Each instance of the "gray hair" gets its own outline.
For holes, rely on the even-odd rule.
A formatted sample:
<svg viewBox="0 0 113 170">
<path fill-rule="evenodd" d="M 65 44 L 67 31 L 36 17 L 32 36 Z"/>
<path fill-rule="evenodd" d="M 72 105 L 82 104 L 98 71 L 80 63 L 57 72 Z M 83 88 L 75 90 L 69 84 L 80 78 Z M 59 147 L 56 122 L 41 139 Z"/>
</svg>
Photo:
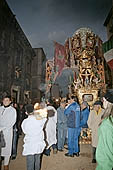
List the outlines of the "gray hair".
<svg viewBox="0 0 113 170">
<path fill-rule="evenodd" d="M 80 104 L 86 105 L 84 106 L 89 107 L 88 103 L 85 101 L 84 101 Z"/>
</svg>

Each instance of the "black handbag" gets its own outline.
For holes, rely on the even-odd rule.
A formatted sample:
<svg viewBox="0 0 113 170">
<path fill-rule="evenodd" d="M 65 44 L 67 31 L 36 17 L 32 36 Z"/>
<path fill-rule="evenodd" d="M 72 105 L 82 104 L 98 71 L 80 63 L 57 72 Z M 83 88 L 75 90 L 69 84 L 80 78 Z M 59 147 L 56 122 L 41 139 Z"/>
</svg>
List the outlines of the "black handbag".
<svg viewBox="0 0 113 170">
<path fill-rule="evenodd" d="M 0 148 L 7 146 L 6 145 L 4 137 L 3 131 L 0 131 Z"/>
</svg>

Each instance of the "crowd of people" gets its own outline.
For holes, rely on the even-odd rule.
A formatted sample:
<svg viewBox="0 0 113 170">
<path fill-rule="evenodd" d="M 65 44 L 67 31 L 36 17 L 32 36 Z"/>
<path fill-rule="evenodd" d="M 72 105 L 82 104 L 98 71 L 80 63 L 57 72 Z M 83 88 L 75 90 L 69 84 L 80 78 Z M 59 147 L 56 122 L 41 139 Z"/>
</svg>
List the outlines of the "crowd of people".
<svg viewBox="0 0 113 170">
<path fill-rule="evenodd" d="M 92 135 L 92 163 L 97 163 L 96 170 L 113 170 L 113 90 L 108 90 L 101 100 L 96 101 L 93 105 L 93 109 L 90 110 L 90 107 L 86 101 L 83 101 L 80 105 L 77 98 L 77 97 L 72 95 L 71 97 L 61 99 L 58 108 L 54 107 L 52 101 L 46 102 L 44 101 L 40 103 L 36 107 L 32 104 L 28 104 L 24 106 L 21 102 L 19 106 L 15 103 L 12 104 L 10 95 L 3 98 L 3 103 L 0 107 L 0 157 L 3 162 L 4 170 L 9 170 L 9 165 L 10 159 L 15 159 L 17 154 L 18 137 L 24 133 L 24 142 L 22 155 L 26 156 L 27 170 L 41 170 L 41 162 L 43 155 L 50 156 L 52 149 L 54 154 L 57 154 L 57 152 L 63 152 L 65 147 L 67 147 L 68 152 L 64 154 L 67 157 L 79 157 L 80 153 L 80 147 L 79 143 L 81 132 L 84 128 L 90 128 Z"/>
</svg>

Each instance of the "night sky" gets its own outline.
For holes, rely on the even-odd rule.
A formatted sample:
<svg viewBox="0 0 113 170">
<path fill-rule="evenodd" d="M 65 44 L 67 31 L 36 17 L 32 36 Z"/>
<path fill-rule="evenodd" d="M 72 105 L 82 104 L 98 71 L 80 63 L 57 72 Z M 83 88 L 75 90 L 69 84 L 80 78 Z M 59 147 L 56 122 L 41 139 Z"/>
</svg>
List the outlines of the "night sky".
<svg viewBox="0 0 113 170">
<path fill-rule="evenodd" d="M 47 56 L 47 58 L 52 58 L 54 54 L 53 40 L 54 41 L 56 41 L 62 44 L 64 44 L 65 40 L 69 37 L 71 37 L 76 30 L 82 27 L 87 27 L 91 28 L 94 32 L 94 33 L 99 35 L 102 40 L 105 41 L 107 40 L 106 32 L 106 28 L 103 25 L 107 15 L 111 8 L 112 4 L 112 0 L 6 0 L 13 13 L 16 15 L 16 18 L 32 46 L 32 47 L 39 48 L 41 47 L 44 48 L 44 51 Z"/>
</svg>

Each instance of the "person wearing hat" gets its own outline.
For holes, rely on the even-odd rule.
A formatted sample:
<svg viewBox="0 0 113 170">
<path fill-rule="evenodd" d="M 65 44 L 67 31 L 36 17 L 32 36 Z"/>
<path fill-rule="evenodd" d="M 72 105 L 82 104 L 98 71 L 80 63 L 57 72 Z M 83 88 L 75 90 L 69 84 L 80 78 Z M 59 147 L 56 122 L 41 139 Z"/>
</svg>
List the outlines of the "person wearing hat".
<svg viewBox="0 0 113 170">
<path fill-rule="evenodd" d="M 103 115 L 104 111 L 104 109 L 102 109 L 102 102 L 100 101 L 96 101 L 93 106 L 93 110 L 90 111 L 89 117 L 87 123 L 89 128 L 91 129 L 92 133 L 92 154 L 93 160 L 92 158 L 92 163 L 96 163 L 96 154 L 95 156 L 96 152 L 96 149 L 98 141 L 98 127 L 101 121 L 101 116 Z"/>
<path fill-rule="evenodd" d="M 96 170 L 113 170 L 113 89 L 107 91 L 103 98 L 103 106 L 105 109 L 104 113 L 102 117 L 101 123 L 98 130 L 98 137 L 99 135 L 98 143 L 97 147 L 96 154 L 97 165 Z"/>
<path fill-rule="evenodd" d="M 25 107 L 26 113 L 28 116 L 28 118 L 24 119 L 21 126 L 22 126 L 23 133 L 25 134 L 24 140 L 24 144 L 23 147 L 24 147 L 22 155 L 26 156 L 27 164 L 27 170 L 40 170 L 41 156 L 42 153 L 46 145 L 44 139 L 44 134 L 43 130 L 46 120 L 46 118 L 41 119 L 37 120 L 34 114 L 34 109 L 33 105 L 29 104 L 28 103 Z"/>
</svg>

